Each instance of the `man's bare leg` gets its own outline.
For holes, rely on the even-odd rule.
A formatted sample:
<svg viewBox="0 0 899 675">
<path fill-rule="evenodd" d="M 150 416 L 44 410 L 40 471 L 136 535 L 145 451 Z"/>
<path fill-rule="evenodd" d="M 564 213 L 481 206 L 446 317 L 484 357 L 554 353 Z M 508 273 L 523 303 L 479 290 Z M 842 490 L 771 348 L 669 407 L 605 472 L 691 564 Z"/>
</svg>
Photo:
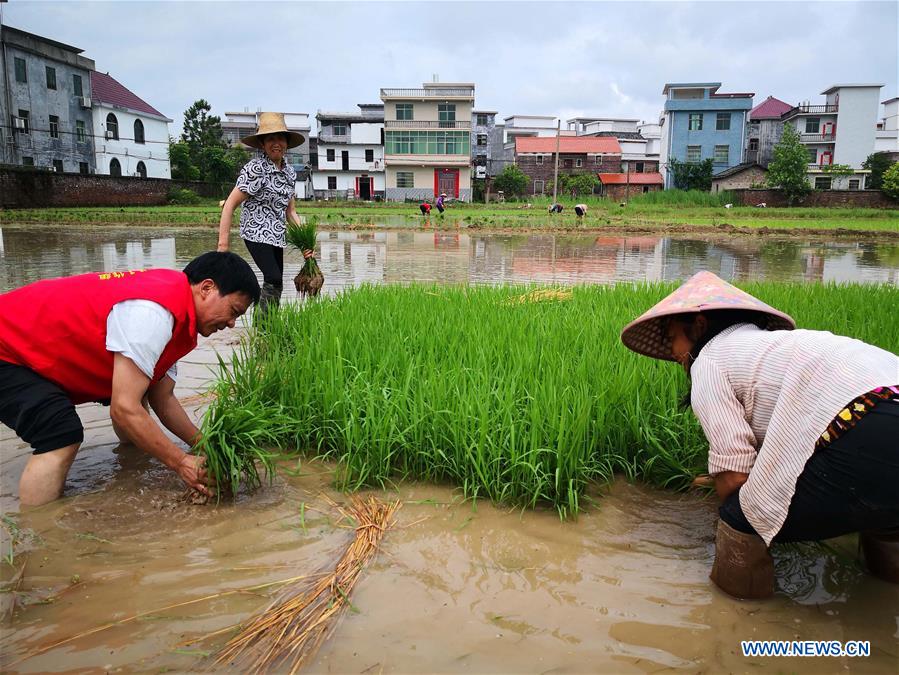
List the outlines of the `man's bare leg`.
<svg viewBox="0 0 899 675">
<path fill-rule="evenodd" d="M 58 499 L 62 494 L 68 472 L 80 447 L 79 443 L 47 452 L 32 455 L 27 463 L 20 479 L 19 488 L 20 503 L 24 506 L 39 506 Z"/>
</svg>

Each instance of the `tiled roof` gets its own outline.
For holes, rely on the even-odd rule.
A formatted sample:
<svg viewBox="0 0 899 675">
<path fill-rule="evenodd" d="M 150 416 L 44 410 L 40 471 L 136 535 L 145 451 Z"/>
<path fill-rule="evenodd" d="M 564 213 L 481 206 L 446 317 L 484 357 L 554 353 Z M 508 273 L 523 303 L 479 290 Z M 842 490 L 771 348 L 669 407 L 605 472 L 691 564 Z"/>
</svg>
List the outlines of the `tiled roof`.
<svg viewBox="0 0 899 675">
<path fill-rule="evenodd" d="M 621 154 L 621 149 L 616 137 L 585 137 L 559 137 L 559 152 L 567 154 Z M 515 139 L 515 153 L 556 153 L 557 139 L 553 137 L 519 137 Z"/>
<path fill-rule="evenodd" d="M 661 173 L 630 173 L 628 178 L 628 174 L 624 173 L 599 173 L 598 176 L 601 182 L 605 185 L 617 184 L 648 185 L 662 185 L 664 181 Z"/>
<path fill-rule="evenodd" d="M 741 173 L 746 170 L 756 167 L 766 172 L 767 172 L 767 169 L 757 163 L 749 162 L 745 162 L 729 168 L 714 175 L 712 180 L 716 180 Z"/>
<path fill-rule="evenodd" d="M 91 71 L 91 93 L 93 100 L 109 105 L 121 107 L 172 121 L 109 75 L 95 71 Z"/>
<path fill-rule="evenodd" d="M 779 119 L 782 114 L 792 109 L 792 105 L 784 102 L 772 96 L 768 96 L 768 98 L 750 111 L 749 116 L 750 120 L 769 119 Z"/>
</svg>

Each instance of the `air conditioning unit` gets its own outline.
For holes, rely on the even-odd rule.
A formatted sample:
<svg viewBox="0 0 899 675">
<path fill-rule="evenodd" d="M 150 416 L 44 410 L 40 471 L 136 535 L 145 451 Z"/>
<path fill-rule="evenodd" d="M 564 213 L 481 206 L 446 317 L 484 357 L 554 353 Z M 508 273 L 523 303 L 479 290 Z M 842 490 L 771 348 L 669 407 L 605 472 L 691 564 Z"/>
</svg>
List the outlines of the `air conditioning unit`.
<svg viewBox="0 0 899 675">
<path fill-rule="evenodd" d="M 481 179 L 486 178 L 487 172 L 486 167 L 482 166 L 475 166 L 475 178 Z"/>
<path fill-rule="evenodd" d="M 83 97 L 79 97 L 79 103 L 82 108 L 91 108 L 92 102 L 90 98 L 91 97 L 87 97 L 81 96 Z"/>
<path fill-rule="evenodd" d="M 115 134 L 113 131 L 107 130 L 105 133 L 105 138 L 108 140 L 113 139 L 115 138 Z"/>
<path fill-rule="evenodd" d="M 19 117 L 14 117 L 14 125 L 16 129 L 20 129 L 24 130 L 27 127 L 25 118 Z"/>
</svg>

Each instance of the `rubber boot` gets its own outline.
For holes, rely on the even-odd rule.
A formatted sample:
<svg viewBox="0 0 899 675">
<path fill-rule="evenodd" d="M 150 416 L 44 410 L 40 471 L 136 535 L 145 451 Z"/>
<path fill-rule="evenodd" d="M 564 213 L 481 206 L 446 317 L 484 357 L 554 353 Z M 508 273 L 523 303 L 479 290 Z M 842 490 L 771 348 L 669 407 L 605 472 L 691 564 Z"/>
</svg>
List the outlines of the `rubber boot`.
<svg viewBox="0 0 899 675">
<path fill-rule="evenodd" d="M 711 580 L 724 592 L 734 597 L 742 599 L 761 599 L 769 597 L 774 594 L 774 569 L 773 560 L 764 541 L 758 535 L 745 533 L 736 530 L 723 521 L 719 519 L 716 538 L 716 556 L 710 576 Z"/>
<path fill-rule="evenodd" d="M 892 583 L 899 584 L 899 527 L 886 530 L 870 531 L 861 533 L 859 539 L 860 544 L 868 570 L 873 576 Z"/>
<path fill-rule="evenodd" d="M 266 315 L 271 307 L 278 307 L 283 289 L 283 285 L 264 282 L 262 286 L 258 307 L 259 313 Z"/>
</svg>

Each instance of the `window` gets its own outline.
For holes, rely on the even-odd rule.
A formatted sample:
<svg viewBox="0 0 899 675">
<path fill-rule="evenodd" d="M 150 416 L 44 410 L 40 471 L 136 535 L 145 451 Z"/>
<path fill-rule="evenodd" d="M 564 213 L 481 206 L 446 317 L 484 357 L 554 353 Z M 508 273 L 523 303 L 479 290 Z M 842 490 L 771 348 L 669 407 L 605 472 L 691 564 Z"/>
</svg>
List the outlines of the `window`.
<svg viewBox="0 0 899 675">
<path fill-rule="evenodd" d="M 83 175 L 88 175 L 89 171 L 89 167 L 87 162 L 79 162 L 79 173 Z"/>
<path fill-rule="evenodd" d="M 695 145 L 687 146 L 686 159 L 687 162 L 697 162 L 701 161 L 701 146 Z"/>
<path fill-rule="evenodd" d="M 467 131 L 431 131 L 406 130 L 402 131 L 390 131 L 386 132 L 385 154 L 393 154 L 470 155 L 470 148 L 471 134 Z"/>
<path fill-rule="evenodd" d="M 374 150 L 372 149 L 366 149 L 365 152 L 365 161 L 366 163 L 370 163 L 374 162 Z"/>
<path fill-rule="evenodd" d="M 75 124 L 76 136 L 76 142 L 85 142 L 86 138 L 86 131 L 85 122 L 81 120 L 77 120 Z"/>
<path fill-rule="evenodd" d="M 809 158 L 808 163 L 811 164 L 817 164 L 817 148 L 809 148 L 808 150 L 809 154 Z"/>
<path fill-rule="evenodd" d="M 851 190 L 859 190 L 860 188 L 860 179 L 850 179 L 848 183 L 848 189 Z"/>
<path fill-rule="evenodd" d="M 477 134 L 477 138 L 476 140 L 477 146 L 481 146 L 482 147 L 487 145 L 488 138 L 487 134 Z"/>
<path fill-rule="evenodd" d="M 564 168 L 572 168 L 573 163 L 573 159 L 568 158 L 563 161 Z"/>
<path fill-rule="evenodd" d="M 717 113 L 716 118 L 716 130 L 730 130 L 731 124 L 731 113 Z"/>
<path fill-rule="evenodd" d="M 337 188 L 337 177 L 335 176 L 329 176 L 327 177 L 328 185 L 328 190 L 336 190 Z"/>
<path fill-rule="evenodd" d="M 536 195 L 544 193 L 545 189 L 545 184 L 544 180 L 534 180 L 534 194 Z"/>
<path fill-rule="evenodd" d="M 46 85 L 48 89 L 57 90 L 56 72 L 55 68 L 46 65 Z"/>
<path fill-rule="evenodd" d="M 451 128 L 455 126 L 456 112 L 456 104 L 438 104 L 438 114 L 439 126 Z"/>
<path fill-rule="evenodd" d="M 487 126 L 489 123 L 489 116 L 486 114 L 482 114 L 478 113 L 476 117 L 476 126 Z"/>
<path fill-rule="evenodd" d="M 335 123 L 332 127 L 332 134 L 335 136 L 343 136 L 347 135 L 347 128 L 346 124 L 342 123 Z"/>
<path fill-rule="evenodd" d="M 414 176 L 413 172 L 398 171 L 396 175 L 397 185 L 398 188 L 414 188 Z"/>
<path fill-rule="evenodd" d="M 33 157 L 27 156 L 23 156 L 22 159 L 22 165 L 25 166 L 34 166 L 34 161 Z"/>
<path fill-rule="evenodd" d="M 62 160 L 52 160 L 52 164 L 54 172 L 62 173 L 64 170 L 63 164 Z"/>
<path fill-rule="evenodd" d="M 702 130 L 703 124 L 703 113 L 690 113 L 688 123 L 688 130 L 693 131 L 697 131 Z"/>
<path fill-rule="evenodd" d="M 645 166 L 644 162 L 636 162 L 635 165 L 635 172 L 638 173 L 644 173 L 645 167 Z"/>
<path fill-rule="evenodd" d="M 49 129 L 50 137 L 55 139 L 59 139 L 59 117 L 54 115 L 49 115 Z"/>
<path fill-rule="evenodd" d="M 110 162 L 110 167 L 109 171 L 111 176 L 120 177 L 122 176 L 122 171 L 120 162 L 114 157 Z"/>
<path fill-rule="evenodd" d="M 24 59 L 18 57 L 14 57 L 15 76 L 16 82 L 27 83 L 27 78 L 26 63 Z"/>
<path fill-rule="evenodd" d="M 73 74 L 73 89 L 74 95 L 79 97 L 83 96 L 82 80 L 81 75 Z"/>
<path fill-rule="evenodd" d="M 810 117 L 806 119 L 805 133 L 820 133 L 820 118 L 816 117 Z"/>
<path fill-rule="evenodd" d="M 645 185 L 643 186 L 642 187 L 642 191 L 644 194 L 650 192 L 650 187 L 649 185 Z"/>
<path fill-rule="evenodd" d="M 141 120 L 137 119 L 134 123 L 134 142 L 140 144 L 145 144 L 145 135 L 144 126 Z"/>
<path fill-rule="evenodd" d="M 752 151 L 758 151 L 759 147 L 759 139 L 757 138 L 753 138 L 749 139 L 749 150 Z"/>
<path fill-rule="evenodd" d="M 108 139 L 119 140 L 118 125 L 117 118 L 113 113 L 109 113 L 106 118 L 106 138 Z"/>
<path fill-rule="evenodd" d="M 18 109 L 18 118 L 22 121 L 16 122 L 15 117 L 13 121 L 13 127 L 16 132 L 24 134 L 30 134 L 30 114 L 28 110 Z"/>
<path fill-rule="evenodd" d="M 729 164 L 729 145 L 716 145 L 714 151 L 714 163 Z"/>
<path fill-rule="evenodd" d="M 326 150 L 326 161 L 331 162 L 335 161 L 335 150 L 332 148 L 330 148 Z"/>
<path fill-rule="evenodd" d="M 583 160 L 579 158 L 575 160 L 575 166 L 578 168 L 583 166 Z"/>
<path fill-rule="evenodd" d="M 544 156 L 542 155 L 536 155 L 535 162 L 538 165 L 543 165 L 544 163 Z"/>
<path fill-rule="evenodd" d="M 819 176 L 815 178 L 815 182 L 814 187 L 817 190 L 831 190 L 832 179 L 831 177 Z"/>
<path fill-rule="evenodd" d="M 147 171 L 145 163 L 142 160 L 137 163 L 136 171 L 138 175 L 142 178 L 147 178 Z"/>
<path fill-rule="evenodd" d="M 413 120 L 413 104 L 409 103 L 398 103 L 396 106 L 396 120 L 409 121 Z"/>
</svg>

